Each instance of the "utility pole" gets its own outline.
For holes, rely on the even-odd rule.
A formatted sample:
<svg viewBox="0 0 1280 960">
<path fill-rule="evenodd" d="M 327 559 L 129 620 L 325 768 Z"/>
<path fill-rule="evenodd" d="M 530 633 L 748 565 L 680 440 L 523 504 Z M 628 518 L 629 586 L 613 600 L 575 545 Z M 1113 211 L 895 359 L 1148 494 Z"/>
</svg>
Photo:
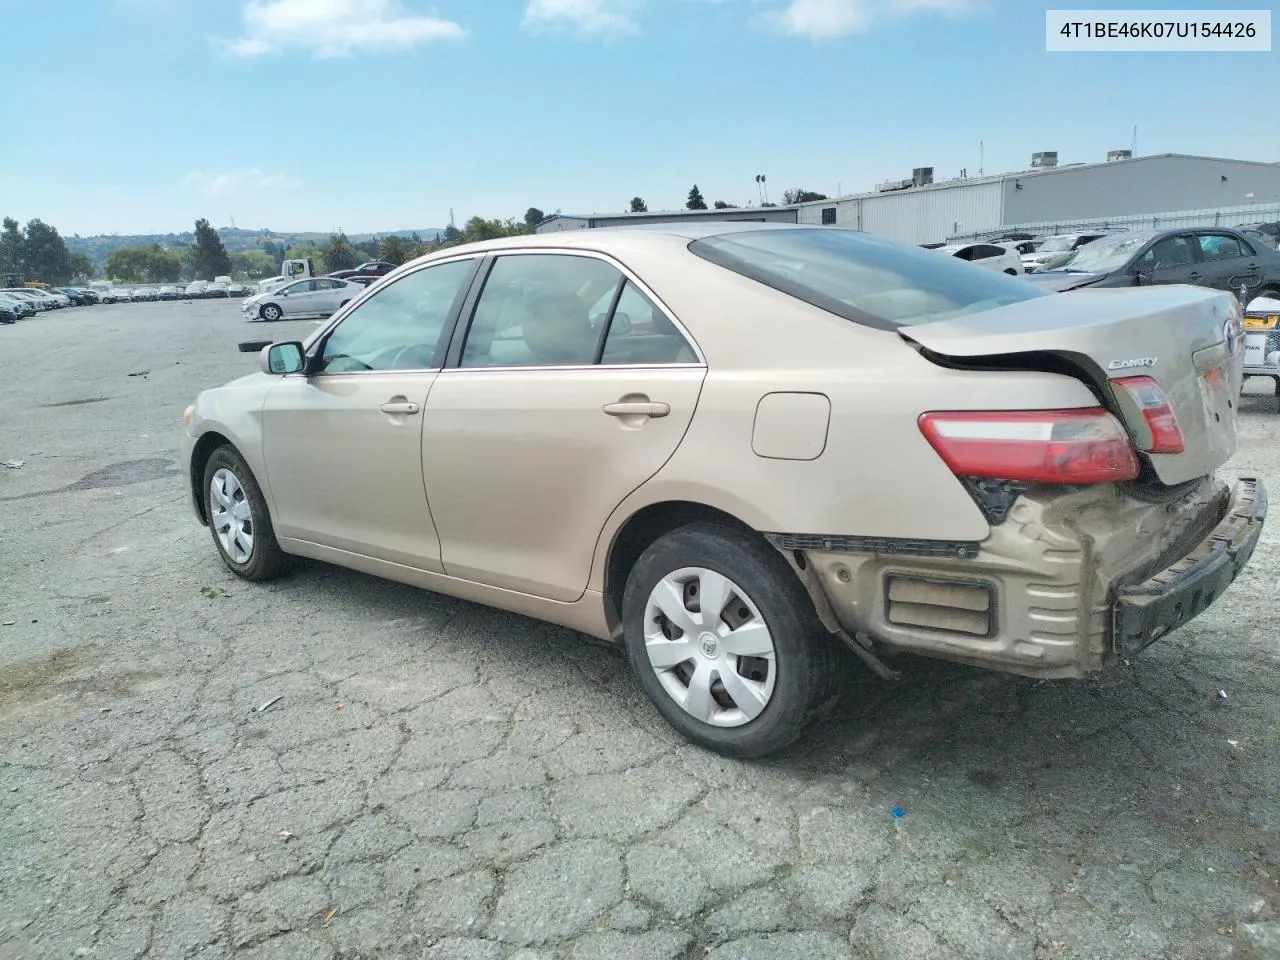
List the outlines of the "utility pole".
<svg viewBox="0 0 1280 960">
<path fill-rule="evenodd" d="M 983 177 L 984 167 L 984 141 L 980 141 L 980 156 L 979 177 Z"/>
</svg>

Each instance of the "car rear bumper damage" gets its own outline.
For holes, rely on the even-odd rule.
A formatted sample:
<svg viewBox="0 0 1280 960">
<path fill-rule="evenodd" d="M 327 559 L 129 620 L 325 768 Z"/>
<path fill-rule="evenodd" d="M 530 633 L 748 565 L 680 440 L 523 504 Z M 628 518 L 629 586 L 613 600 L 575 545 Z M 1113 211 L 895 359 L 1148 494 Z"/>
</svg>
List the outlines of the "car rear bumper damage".
<svg viewBox="0 0 1280 960">
<path fill-rule="evenodd" d="M 1231 487 L 1216 478 L 1205 478 L 1172 502 L 1152 502 L 1132 497 L 1113 485 L 1027 489 L 985 540 L 972 543 L 768 535 L 806 585 L 829 629 L 867 641 L 886 654 L 909 652 L 1035 677 L 1081 677 L 1134 653 L 1192 619 L 1215 601 L 1249 561 L 1265 520 L 1268 502 L 1262 482 L 1244 478 Z"/>
<path fill-rule="evenodd" d="M 1265 522 L 1268 506 L 1265 487 L 1260 479 L 1246 478 L 1235 484 L 1227 514 L 1210 533 L 1187 555 L 1142 583 L 1118 588 L 1114 610 L 1112 634 L 1115 652 L 1124 656 L 1132 655 L 1202 612 L 1232 583 L 1251 558 Z"/>
</svg>

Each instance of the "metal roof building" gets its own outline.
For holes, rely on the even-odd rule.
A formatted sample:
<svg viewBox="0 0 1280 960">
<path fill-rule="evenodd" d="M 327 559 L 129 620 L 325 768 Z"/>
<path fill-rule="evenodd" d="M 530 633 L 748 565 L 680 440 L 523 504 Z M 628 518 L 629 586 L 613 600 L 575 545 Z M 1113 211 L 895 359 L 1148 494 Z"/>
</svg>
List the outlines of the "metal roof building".
<svg viewBox="0 0 1280 960">
<path fill-rule="evenodd" d="M 1131 157 L 1128 150 L 1116 150 L 1104 162 L 1058 165 L 1056 152 L 1033 153 L 1029 170 L 988 176 L 934 181 L 932 168 L 916 168 L 910 178 L 883 183 L 874 191 L 796 205 L 697 211 L 682 210 L 635 214 L 551 215 L 536 226 L 538 232 L 695 220 L 781 222 L 832 225 L 853 228 L 909 243 L 934 243 L 1020 228 L 1036 233 L 1087 227 L 1211 226 L 1280 219 L 1280 164 L 1172 154 Z"/>
<path fill-rule="evenodd" d="M 876 191 L 798 205 L 798 222 L 850 227 L 910 243 L 929 243 L 1021 226 L 1082 225 L 1129 218 L 1172 218 L 1176 212 L 1240 211 L 1229 222 L 1269 218 L 1280 203 L 1280 164 L 1169 154 L 1131 158 L 1126 151 L 1114 151 L 1106 162 L 1058 166 L 1056 153 L 1033 154 L 1031 170 L 989 176 L 933 182 L 931 168 L 917 168 L 912 178 L 882 184 Z M 1256 208 L 1257 218 L 1247 215 Z"/>
</svg>

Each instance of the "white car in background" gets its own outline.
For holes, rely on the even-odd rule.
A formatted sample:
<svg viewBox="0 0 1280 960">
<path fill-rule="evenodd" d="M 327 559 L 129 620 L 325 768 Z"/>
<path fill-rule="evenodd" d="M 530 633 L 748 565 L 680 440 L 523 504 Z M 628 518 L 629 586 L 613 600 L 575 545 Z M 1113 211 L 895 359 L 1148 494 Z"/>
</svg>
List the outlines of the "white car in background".
<svg viewBox="0 0 1280 960">
<path fill-rule="evenodd" d="M 1021 258 L 1014 248 L 988 242 L 976 242 L 964 244 L 948 244 L 933 248 L 935 252 L 971 262 L 995 271 L 1016 276 L 1024 272 Z"/>
<path fill-rule="evenodd" d="M 365 285 L 345 280 L 327 277 L 297 280 L 276 290 L 263 293 L 245 299 L 242 303 L 242 311 L 248 321 L 258 320 L 275 321 L 283 318 L 329 316 L 349 301 L 359 297 L 366 289 Z"/>
<path fill-rule="evenodd" d="M 184 293 L 186 297 L 198 298 L 205 296 L 208 285 L 208 281 L 199 280 L 197 281 L 192 281 L 185 289 Z"/>
<path fill-rule="evenodd" d="M 1054 235 L 1038 238 L 1039 242 L 1034 252 L 1021 256 L 1024 269 L 1027 273 L 1054 269 L 1066 263 L 1079 248 L 1105 236 L 1110 235 L 1108 231 L 1097 230 Z"/>
</svg>

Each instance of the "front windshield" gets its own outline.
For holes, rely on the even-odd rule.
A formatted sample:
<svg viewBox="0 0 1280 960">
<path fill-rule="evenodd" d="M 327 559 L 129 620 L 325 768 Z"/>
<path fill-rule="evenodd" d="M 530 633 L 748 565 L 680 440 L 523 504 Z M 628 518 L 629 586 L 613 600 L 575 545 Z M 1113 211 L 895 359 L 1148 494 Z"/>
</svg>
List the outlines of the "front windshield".
<svg viewBox="0 0 1280 960">
<path fill-rule="evenodd" d="M 1147 233 L 1130 233 L 1101 238 L 1079 248 L 1071 258 L 1058 269 L 1070 272 L 1108 273 L 1125 266 L 1154 235 Z"/>
<path fill-rule="evenodd" d="M 690 244 L 689 250 L 711 262 L 849 320 L 886 329 L 950 319 L 1048 295 L 1025 282 L 1001 273 L 979 268 L 955 258 L 857 231 L 829 228 L 760 230 L 708 237 Z"/>
</svg>

